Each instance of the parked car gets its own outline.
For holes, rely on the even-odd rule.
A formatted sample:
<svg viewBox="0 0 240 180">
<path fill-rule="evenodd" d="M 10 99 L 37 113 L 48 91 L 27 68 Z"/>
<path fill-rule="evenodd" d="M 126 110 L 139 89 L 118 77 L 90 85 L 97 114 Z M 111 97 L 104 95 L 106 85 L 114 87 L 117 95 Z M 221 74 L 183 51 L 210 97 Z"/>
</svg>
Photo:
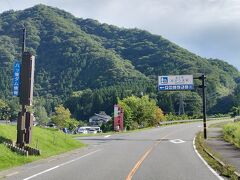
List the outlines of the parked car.
<svg viewBox="0 0 240 180">
<path fill-rule="evenodd" d="M 44 127 L 58 128 L 57 127 L 54 123 L 51 122 L 47 123 L 48 124 Z"/>
<path fill-rule="evenodd" d="M 96 134 L 97 132 L 98 131 L 93 128 L 92 128 L 88 130 L 88 133 L 92 134 Z"/>
<path fill-rule="evenodd" d="M 67 128 L 63 128 L 62 131 L 66 134 L 69 132 Z"/>
<path fill-rule="evenodd" d="M 102 129 L 101 131 L 100 127 L 93 127 L 91 128 L 97 131 L 97 133 L 102 133 Z"/>
<path fill-rule="evenodd" d="M 87 134 L 88 133 L 88 129 L 91 129 L 87 127 L 79 127 L 77 131 L 77 133 Z"/>
</svg>

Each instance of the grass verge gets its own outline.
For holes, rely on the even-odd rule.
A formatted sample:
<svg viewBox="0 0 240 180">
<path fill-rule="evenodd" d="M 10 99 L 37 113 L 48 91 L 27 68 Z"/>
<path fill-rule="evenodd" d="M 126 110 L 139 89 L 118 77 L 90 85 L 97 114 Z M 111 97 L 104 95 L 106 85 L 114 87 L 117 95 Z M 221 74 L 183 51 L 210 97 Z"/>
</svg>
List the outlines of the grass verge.
<svg viewBox="0 0 240 180">
<path fill-rule="evenodd" d="M 75 140 L 69 135 L 65 134 L 62 132 L 56 129 L 52 129 L 36 127 L 33 127 L 33 133 L 32 142 L 30 146 L 41 150 L 41 155 L 39 156 L 30 156 L 28 157 L 20 155 L 14 152 L 13 152 L 2 144 L 2 141 L 6 140 L 10 140 L 14 142 L 16 141 L 16 127 L 17 126 L 0 124 L 0 171 L 9 168 L 27 163 L 40 159 L 55 155 L 72 150 L 78 148 L 82 147 L 85 145 L 80 142 L 76 140 Z"/>
<path fill-rule="evenodd" d="M 222 121 L 224 122 L 220 122 L 212 124 L 209 125 L 209 128 L 223 128 L 223 126 L 231 122 L 232 121 Z"/>
<path fill-rule="evenodd" d="M 238 178 L 234 173 L 235 170 L 234 167 L 231 166 L 225 163 L 224 163 L 225 165 L 224 166 L 215 159 L 222 161 L 220 156 L 216 153 L 211 150 L 206 144 L 204 141 L 203 134 L 202 132 L 199 132 L 196 137 L 195 142 L 195 143 L 197 150 L 199 153 L 210 166 L 215 170 L 222 176 L 224 176 L 229 178 L 232 180 L 238 180 Z M 216 158 L 213 158 L 214 157 Z"/>
<path fill-rule="evenodd" d="M 224 139 L 229 142 L 233 144 L 237 147 L 240 148 L 240 122 L 236 122 L 234 123 L 230 123 L 223 126 L 223 129 Z"/>
</svg>

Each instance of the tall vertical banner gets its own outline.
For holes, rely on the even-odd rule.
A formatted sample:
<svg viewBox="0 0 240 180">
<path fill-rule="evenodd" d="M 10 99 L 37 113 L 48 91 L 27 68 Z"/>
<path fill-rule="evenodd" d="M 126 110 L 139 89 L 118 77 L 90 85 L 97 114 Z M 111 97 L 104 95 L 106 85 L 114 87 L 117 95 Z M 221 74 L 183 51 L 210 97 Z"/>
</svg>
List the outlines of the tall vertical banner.
<svg viewBox="0 0 240 180">
<path fill-rule="evenodd" d="M 114 130 L 117 131 L 123 131 L 124 129 L 123 121 L 123 117 L 124 113 L 122 108 L 120 106 L 116 105 L 114 105 Z"/>
<path fill-rule="evenodd" d="M 21 66 L 20 62 L 17 62 L 17 60 L 14 64 L 13 70 L 14 68 L 13 75 L 13 96 L 19 96 L 19 92 L 20 80 L 20 72 Z"/>
</svg>

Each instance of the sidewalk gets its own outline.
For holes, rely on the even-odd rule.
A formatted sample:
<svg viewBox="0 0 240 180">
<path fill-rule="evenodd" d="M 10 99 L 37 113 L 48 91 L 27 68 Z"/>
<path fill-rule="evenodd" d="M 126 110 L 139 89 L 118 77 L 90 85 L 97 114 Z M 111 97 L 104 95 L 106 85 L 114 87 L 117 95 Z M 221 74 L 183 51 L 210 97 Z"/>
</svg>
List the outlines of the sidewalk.
<svg viewBox="0 0 240 180">
<path fill-rule="evenodd" d="M 206 143 L 213 151 L 213 152 L 217 153 L 220 157 L 222 161 L 233 166 L 239 174 L 240 172 L 240 149 L 225 141 L 224 142 L 222 130 L 221 128 L 208 128 L 208 140 L 207 138 Z"/>
</svg>

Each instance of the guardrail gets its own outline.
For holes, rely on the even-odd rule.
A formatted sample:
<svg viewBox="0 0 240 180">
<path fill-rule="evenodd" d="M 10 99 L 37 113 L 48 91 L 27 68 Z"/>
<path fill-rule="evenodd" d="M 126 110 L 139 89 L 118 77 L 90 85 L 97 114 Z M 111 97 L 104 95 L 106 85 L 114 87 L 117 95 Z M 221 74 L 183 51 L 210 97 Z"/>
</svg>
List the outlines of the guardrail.
<svg viewBox="0 0 240 180">
<path fill-rule="evenodd" d="M 182 120 L 168 121 L 161 122 L 158 124 L 162 125 L 173 124 L 181 123 L 194 122 L 203 121 L 203 119 L 192 119 L 190 120 Z M 207 121 L 216 120 L 222 120 L 231 118 L 229 117 L 222 117 L 220 118 L 207 118 Z"/>
</svg>

